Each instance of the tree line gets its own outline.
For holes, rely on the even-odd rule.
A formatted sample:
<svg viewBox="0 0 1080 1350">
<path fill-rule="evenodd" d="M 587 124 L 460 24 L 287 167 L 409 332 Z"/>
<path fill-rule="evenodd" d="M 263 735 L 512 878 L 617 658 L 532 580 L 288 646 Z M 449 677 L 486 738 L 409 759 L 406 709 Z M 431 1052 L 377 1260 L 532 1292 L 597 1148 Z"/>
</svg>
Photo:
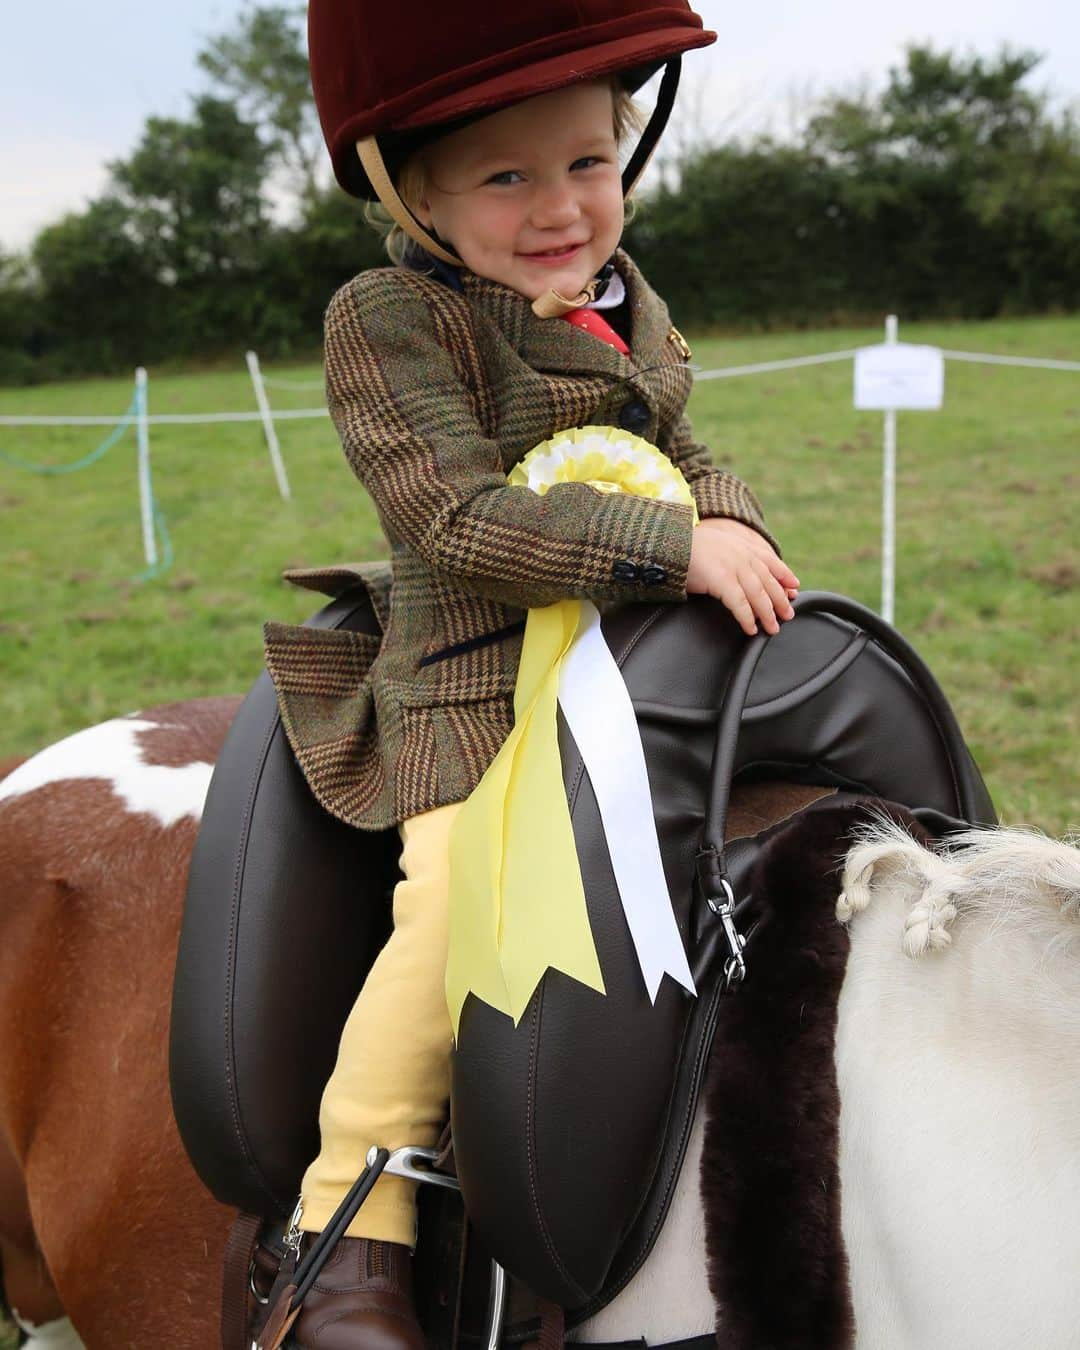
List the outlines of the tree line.
<svg viewBox="0 0 1080 1350">
<path fill-rule="evenodd" d="M 625 242 L 685 328 L 814 324 L 897 311 L 907 318 L 1042 312 L 1080 308 L 1080 130 L 1072 113 L 1057 111 L 1029 84 L 1041 58 L 1027 51 L 962 57 L 914 45 L 880 91 L 819 99 L 798 137 L 694 143 L 640 201 Z M 193 98 L 187 118 L 150 117 L 130 157 L 110 163 L 108 185 L 99 198 L 42 230 L 22 255 L 0 251 L 0 382 L 15 383 L 225 355 L 252 346 L 268 357 L 308 356 L 318 349 L 323 309 L 332 291 L 360 269 L 386 263 L 380 241 L 364 222 L 362 208 L 322 178 L 323 151 L 308 83 L 300 9 L 256 5 L 198 55 L 210 91 Z M 292 205 L 285 221 L 272 208 L 282 197 Z"/>
</svg>

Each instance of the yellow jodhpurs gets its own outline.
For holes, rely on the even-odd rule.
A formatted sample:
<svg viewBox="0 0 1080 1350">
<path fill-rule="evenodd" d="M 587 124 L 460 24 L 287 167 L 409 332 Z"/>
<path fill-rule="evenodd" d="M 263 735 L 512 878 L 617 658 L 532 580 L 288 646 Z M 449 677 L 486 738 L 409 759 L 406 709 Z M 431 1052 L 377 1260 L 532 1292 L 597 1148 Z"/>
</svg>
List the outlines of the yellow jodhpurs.
<svg viewBox="0 0 1080 1350">
<path fill-rule="evenodd" d="M 430 1147 L 436 1143 L 447 1114 L 452 1031 L 446 1003 L 445 982 L 448 940 L 448 848 L 450 827 L 462 803 L 453 803 L 408 820 L 401 826 L 403 879 L 396 887 L 393 900 L 393 932 L 371 970 L 343 1030 L 336 1064 L 324 1092 L 320 1111 L 321 1151 L 304 1176 L 302 1229 L 317 1232 L 324 1227 L 363 1168 L 368 1149 L 374 1144 L 391 1150 L 408 1145 Z M 348 1235 L 414 1245 L 416 1221 L 415 1183 L 384 1175 L 377 1182 L 348 1230 Z"/>
</svg>

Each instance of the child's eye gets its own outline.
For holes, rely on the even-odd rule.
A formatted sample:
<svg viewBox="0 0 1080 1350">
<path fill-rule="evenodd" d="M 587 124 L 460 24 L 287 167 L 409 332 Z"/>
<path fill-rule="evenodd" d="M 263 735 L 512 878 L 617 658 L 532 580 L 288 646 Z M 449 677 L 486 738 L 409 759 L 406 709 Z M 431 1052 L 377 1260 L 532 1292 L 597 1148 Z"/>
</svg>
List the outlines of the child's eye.
<svg viewBox="0 0 1080 1350">
<path fill-rule="evenodd" d="M 522 175 L 518 171 L 508 170 L 493 175 L 487 180 L 489 184 L 510 186 L 519 181 L 523 181 Z"/>
<path fill-rule="evenodd" d="M 571 166 L 571 170 L 580 169 L 588 169 L 602 162 L 598 156 L 587 156 L 574 161 Z"/>
</svg>

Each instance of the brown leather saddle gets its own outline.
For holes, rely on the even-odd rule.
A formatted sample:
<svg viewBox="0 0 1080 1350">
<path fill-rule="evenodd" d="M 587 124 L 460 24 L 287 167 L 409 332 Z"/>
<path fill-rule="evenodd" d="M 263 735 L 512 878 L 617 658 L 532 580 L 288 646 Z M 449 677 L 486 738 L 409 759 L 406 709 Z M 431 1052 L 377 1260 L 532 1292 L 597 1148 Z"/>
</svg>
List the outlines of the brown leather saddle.
<svg viewBox="0 0 1080 1350">
<path fill-rule="evenodd" d="M 595 940 L 609 994 L 603 999 L 549 970 L 519 1026 L 469 997 L 453 1065 L 452 1152 L 468 1215 L 467 1239 L 451 1193 L 424 1188 L 418 1261 L 428 1272 L 427 1331 L 438 1345 L 479 1339 L 491 1255 L 519 1282 L 502 1340 L 519 1343 L 537 1330 L 525 1289 L 566 1309 L 570 1327 L 604 1307 L 640 1268 L 664 1219 L 687 1143 L 712 1035 L 732 970 L 731 927 L 749 907 L 748 876 L 764 838 L 759 834 L 723 843 L 731 783 L 778 779 L 884 797 L 913 808 L 939 831 L 965 823 L 997 823 L 991 801 L 939 686 L 910 645 L 872 613 L 842 597 L 810 592 L 777 637 L 746 639 L 718 602 L 696 598 L 681 606 L 628 606 L 605 617 L 603 629 L 635 705 L 649 770 L 662 858 L 699 992 L 694 999 L 666 980 L 654 1006 L 644 991 L 612 875 L 595 800 L 574 742 L 560 724 L 564 776 Z M 241 708 L 213 776 L 191 868 L 173 1006 L 171 1067 L 175 1116 L 197 1171 L 219 1201 L 282 1222 L 294 1206 L 304 1168 L 318 1149 L 317 1108 L 345 1019 L 387 932 L 398 853 L 397 833 L 362 834 L 329 817 L 313 800 L 287 746 L 269 677 L 261 676 Z M 368 587 L 352 584 L 310 621 L 320 626 L 380 632 Z"/>
</svg>

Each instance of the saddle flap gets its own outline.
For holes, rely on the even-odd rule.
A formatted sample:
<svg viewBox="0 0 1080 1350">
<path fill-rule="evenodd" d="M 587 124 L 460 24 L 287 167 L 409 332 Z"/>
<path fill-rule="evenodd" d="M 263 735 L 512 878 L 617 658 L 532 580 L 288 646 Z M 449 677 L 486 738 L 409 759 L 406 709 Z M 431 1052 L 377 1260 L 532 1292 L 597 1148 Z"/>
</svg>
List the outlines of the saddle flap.
<svg viewBox="0 0 1080 1350">
<path fill-rule="evenodd" d="M 334 1061 L 342 1025 L 389 928 L 399 846 L 396 830 L 365 835 L 328 815 L 311 795 L 289 747 L 271 679 L 264 672 L 244 701 L 215 767 L 191 863 L 177 963 L 170 1035 L 170 1072 L 174 1109 L 183 1142 L 201 1179 L 219 1200 L 248 1212 L 285 1217 L 294 1206 L 303 1172 L 318 1148 L 318 1103 Z M 353 588 L 314 618 L 323 638 L 376 643 L 379 627 L 369 590 Z"/>
<path fill-rule="evenodd" d="M 683 606 L 629 607 L 604 618 L 604 631 L 637 710 L 664 870 L 678 925 L 699 987 L 696 1001 L 667 979 L 650 1005 L 619 900 L 598 808 L 579 754 L 565 725 L 559 725 L 562 763 L 590 922 L 608 994 L 603 997 L 549 969 L 518 1026 L 471 997 L 465 1004 L 453 1066 L 452 1113 L 456 1160 L 470 1218 L 497 1259 L 538 1294 L 572 1310 L 572 1322 L 592 1314 L 644 1259 L 661 1225 L 684 1152 L 719 1006 L 724 948 L 715 935 L 719 925 L 695 888 L 695 859 L 707 817 L 718 720 L 732 668 L 747 642 L 720 604 L 703 599 Z M 801 616 L 768 643 L 754 678 L 732 770 L 746 779 L 775 780 L 850 790 L 965 818 L 960 781 L 976 783 L 975 810 L 985 820 L 994 813 L 975 770 L 961 776 L 954 756 L 968 752 L 943 738 L 935 712 L 902 665 L 854 623 L 814 611 Z M 726 850 L 728 875 L 738 901 L 746 904 L 756 839 Z"/>
</svg>

